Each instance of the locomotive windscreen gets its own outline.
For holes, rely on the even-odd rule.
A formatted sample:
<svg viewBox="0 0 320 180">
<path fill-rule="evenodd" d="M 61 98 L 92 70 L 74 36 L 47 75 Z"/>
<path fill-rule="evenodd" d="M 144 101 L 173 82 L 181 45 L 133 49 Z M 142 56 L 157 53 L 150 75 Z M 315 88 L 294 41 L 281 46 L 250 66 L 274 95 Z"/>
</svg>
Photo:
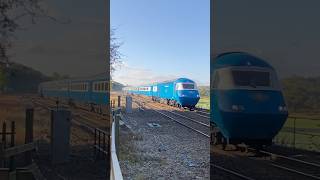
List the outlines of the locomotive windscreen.
<svg viewBox="0 0 320 180">
<path fill-rule="evenodd" d="M 193 90 L 197 89 L 196 85 L 193 83 L 177 83 L 176 86 L 176 90 Z"/>
<path fill-rule="evenodd" d="M 194 84 L 182 84 L 184 90 L 185 89 L 194 89 Z"/>
<path fill-rule="evenodd" d="M 235 86 L 248 86 L 255 87 L 260 86 L 269 87 L 271 86 L 270 79 L 270 74 L 269 72 L 257 71 L 250 71 L 236 70 L 232 70 L 232 74 Z"/>
</svg>

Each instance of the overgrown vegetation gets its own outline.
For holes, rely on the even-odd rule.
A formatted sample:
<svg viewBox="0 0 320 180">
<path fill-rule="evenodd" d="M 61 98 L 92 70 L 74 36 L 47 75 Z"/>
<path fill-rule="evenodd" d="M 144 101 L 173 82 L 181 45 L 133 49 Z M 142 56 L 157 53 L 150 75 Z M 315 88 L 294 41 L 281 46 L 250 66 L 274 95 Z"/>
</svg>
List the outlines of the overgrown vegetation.
<svg viewBox="0 0 320 180">
<path fill-rule="evenodd" d="M 293 77 L 287 78 L 282 80 L 283 93 L 285 97 L 286 102 L 290 112 L 297 113 L 320 113 L 320 77 L 303 77 L 295 76 Z"/>
<path fill-rule="evenodd" d="M 3 68 L 3 66 L 0 66 L 0 70 L 1 68 L 2 70 L 0 73 L 0 82 L 2 82 L 0 86 L 0 91 L 3 92 L 15 93 L 19 92 L 28 93 L 32 93 L 37 92 L 38 86 L 41 82 L 50 80 L 53 78 L 44 75 L 40 72 L 33 69 L 20 64 L 14 63 L 10 63 L 10 66 L 6 68 Z"/>
<path fill-rule="evenodd" d="M 124 85 L 115 81 L 111 81 L 111 91 L 121 91 L 123 87 L 126 87 Z"/>
<path fill-rule="evenodd" d="M 0 61 L 7 63 L 9 60 L 8 49 L 12 47 L 12 41 L 15 37 L 16 30 L 24 30 L 25 28 L 23 23 L 30 22 L 28 23 L 35 24 L 38 18 L 49 18 L 53 20 L 57 20 L 53 17 L 48 15 L 48 11 L 42 7 L 43 0 L 1 0 L 0 3 Z"/>
<path fill-rule="evenodd" d="M 210 109 L 210 86 L 199 86 L 198 88 L 200 95 L 201 98 L 200 99 L 196 106 L 199 108 Z"/>
</svg>

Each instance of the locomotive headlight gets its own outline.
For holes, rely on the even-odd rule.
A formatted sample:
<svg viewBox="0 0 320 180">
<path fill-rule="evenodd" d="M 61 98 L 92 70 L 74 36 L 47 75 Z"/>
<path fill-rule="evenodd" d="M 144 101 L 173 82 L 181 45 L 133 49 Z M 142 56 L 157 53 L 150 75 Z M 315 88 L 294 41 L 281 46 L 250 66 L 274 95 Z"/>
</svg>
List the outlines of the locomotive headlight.
<svg viewBox="0 0 320 180">
<path fill-rule="evenodd" d="M 232 111 L 237 112 L 245 111 L 244 110 L 244 106 L 240 105 L 232 105 L 231 107 Z"/>
<path fill-rule="evenodd" d="M 279 106 L 278 109 L 280 112 L 287 112 L 288 111 L 286 106 Z"/>
</svg>

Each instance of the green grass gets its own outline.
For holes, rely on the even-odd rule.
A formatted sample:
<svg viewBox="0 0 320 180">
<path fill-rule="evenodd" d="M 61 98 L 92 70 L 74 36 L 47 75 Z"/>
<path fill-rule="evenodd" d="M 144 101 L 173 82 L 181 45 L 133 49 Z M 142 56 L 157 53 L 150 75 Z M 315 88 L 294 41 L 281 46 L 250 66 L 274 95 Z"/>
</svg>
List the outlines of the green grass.
<svg viewBox="0 0 320 180">
<path fill-rule="evenodd" d="M 210 109 L 210 97 L 208 96 L 202 96 L 199 101 L 197 105 L 195 106 L 199 108 Z"/>
<path fill-rule="evenodd" d="M 291 117 L 289 117 L 284 125 L 285 128 L 293 128 L 294 126 L 294 120 L 296 129 L 303 128 L 309 129 L 312 130 L 319 130 L 320 128 L 320 115 L 313 115 L 305 114 L 299 113 L 301 114 L 290 114 Z M 309 132 L 307 131 L 302 133 L 310 134 L 312 134 L 311 135 L 299 134 L 299 132 L 296 133 L 295 138 L 295 146 L 296 148 L 309 150 L 316 151 L 320 152 L 320 133 L 316 132 Z M 275 140 L 277 144 L 288 146 L 292 147 L 294 143 L 294 136 L 293 132 L 290 132 L 280 131 L 276 137 Z M 293 117 L 300 117 L 298 118 L 291 118 Z M 313 119 L 308 119 L 308 118 L 312 118 Z"/>
<path fill-rule="evenodd" d="M 294 142 L 294 137 L 293 133 L 289 132 L 279 132 L 277 136 L 276 136 L 274 140 L 275 140 L 276 144 L 292 147 L 294 146 L 295 148 L 308 150 L 320 152 L 320 134 L 316 134 L 319 136 L 313 136 L 298 134 L 295 135 L 295 145 Z"/>
<path fill-rule="evenodd" d="M 320 117 L 319 120 L 309 119 L 308 119 L 309 117 L 301 115 L 298 115 L 296 116 L 300 118 L 296 118 L 295 123 L 296 127 L 299 128 L 306 128 L 319 129 L 320 127 Z M 286 127 L 290 127 L 293 128 L 294 126 L 294 118 L 289 117 L 286 122 L 284 126 Z M 315 118 L 314 116 L 313 118 Z M 303 118 L 304 117 L 306 118 Z"/>
</svg>

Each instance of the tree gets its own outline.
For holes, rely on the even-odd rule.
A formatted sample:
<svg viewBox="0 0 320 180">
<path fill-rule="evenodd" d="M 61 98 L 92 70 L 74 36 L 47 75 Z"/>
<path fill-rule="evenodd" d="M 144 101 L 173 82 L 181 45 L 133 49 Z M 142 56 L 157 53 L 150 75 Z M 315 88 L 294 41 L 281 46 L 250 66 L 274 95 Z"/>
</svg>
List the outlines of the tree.
<svg viewBox="0 0 320 180">
<path fill-rule="evenodd" d="M 42 0 L 1 0 L 0 3 L 0 62 L 8 63 L 8 56 L 7 51 L 12 45 L 12 40 L 14 37 L 14 33 L 18 30 L 22 30 L 23 28 L 21 24 L 23 18 L 28 19 L 30 23 L 35 24 L 37 18 L 41 18 L 44 17 L 56 20 L 54 17 L 48 15 L 47 11 L 41 6 Z"/>
<path fill-rule="evenodd" d="M 68 79 L 71 77 L 68 75 L 62 75 L 56 72 L 54 72 L 51 77 L 52 80 L 59 80 Z"/>
<path fill-rule="evenodd" d="M 116 68 L 116 67 L 122 63 L 121 58 L 122 60 L 122 55 L 119 50 L 122 44 L 117 40 L 119 39 L 115 37 L 115 32 L 114 34 L 115 29 L 112 29 L 110 33 L 110 66 L 110 72 L 111 78 Z"/>
</svg>

